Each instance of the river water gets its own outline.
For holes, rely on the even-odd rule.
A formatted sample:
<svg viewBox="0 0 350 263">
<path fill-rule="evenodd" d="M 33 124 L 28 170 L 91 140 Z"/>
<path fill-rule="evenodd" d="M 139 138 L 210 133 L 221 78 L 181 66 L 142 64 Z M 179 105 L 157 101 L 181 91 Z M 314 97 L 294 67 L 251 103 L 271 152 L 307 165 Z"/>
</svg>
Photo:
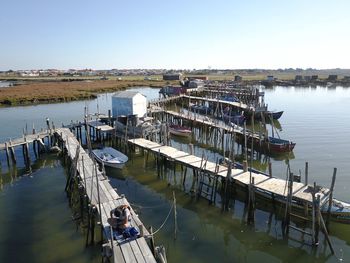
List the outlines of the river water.
<svg viewBox="0 0 350 263">
<path fill-rule="evenodd" d="M 231 204 L 229 212 L 221 213 L 220 204 L 210 206 L 206 200 L 202 199 L 197 200 L 190 195 L 187 187 L 182 189 L 178 170 L 175 176 L 169 170 L 164 178 L 158 178 L 154 164 L 151 160 L 145 168 L 142 156 L 134 155 L 122 171 L 106 170 L 113 186 L 117 188 L 119 193 L 124 193 L 137 211 L 146 226 L 152 225 L 156 229 L 162 224 L 172 204 L 173 190 L 176 195 L 179 230 L 174 241 L 174 225 L 172 216 L 155 237 L 157 244 L 163 244 L 166 248 L 169 262 L 336 262 L 350 262 L 350 226 L 336 223 L 330 224 L 330 234 L 337 256 L 332 256 L 321 235 L 319 248 L 314 251 L 310 245 L 311 241 L 309 237 L 291 231 L 290 239 L 283 239 L 281 232 L 280 219 L 281 209 L 270 207 L 258 200 L 255 225 L 247 225 L 243 217 L 244 211 L 244 202 L 237 200 Z M 48 155 L 35 162 L 32 175 L 24 175 L 20 150 L 18 150 L 18 170 L 9 172 L 4 154 L 0 152 L 1 167 L 0 190 L 0 262 L 100 262 L 99 245 L 85 248 L 85 236 L 82 230 L 76 230 L 76 225 L 71 219 L 71 212 L 64 192 L 65 172 L 59 160 L 52 155 Z M 326 186 L 330 185 L 333 167 L 338 168 L 335 190 L 335 197 L 349 202 L 350 172 L 350 116 L 348 112 L 350 100 L 350 90 L 340 87 L 329 89 L 322 87 L 277 87 L 265 90 L 265 100 L 269 105 L 269 109 L 285 110 L 280 122 L 279 133 L 281 137 L 296 142 L 294 156 L 289 160 L 292 170 L 303 174 L 305 162 L 309 162 L 309 182 L 315 182 Z M 102 94 L 95 100 L 0 109 L 0 142 L 19 136 L 26 130 L 30 133 L 34 126 L 37 130 L 45 126 L 45 120 L 48 116 L 57 126 L 71 121 L 82 120 L 85 106 L 92 112 L 98 111 L 105 113 L 111 106 L 111 94 Z M 272 161 L 274 176 L 284 178 L 286 171 L 286 161 L 275 158 Z M 149 88 L 135 88 L 151 99 L 158 97 L 158 90 Z M 185 148 L 187 141 L 172 141 L 173 146 Z M 201 150 L 197 145 L 195 152 L 200 156 Z M 218 153 L 209 152 L 213 160 Z"/>
</svg>

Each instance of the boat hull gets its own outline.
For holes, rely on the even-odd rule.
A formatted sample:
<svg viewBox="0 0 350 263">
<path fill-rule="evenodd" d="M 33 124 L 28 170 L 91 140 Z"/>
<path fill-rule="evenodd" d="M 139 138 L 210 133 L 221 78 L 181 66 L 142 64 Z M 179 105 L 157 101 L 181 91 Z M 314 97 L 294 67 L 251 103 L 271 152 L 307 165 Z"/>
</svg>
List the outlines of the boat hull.
<svg viewBox="0 0 350 263">
<path fill-rule="evenodd" d="M 193 132 L 189 129 L 179 126 L 170 126 L 169 129 L 170 134 L 177 136 L 184 137 L 190 137 L 192 133 Z"/>
<path fill-rule="evenodd" d="M 92 153 L 94 157 L 98 162 L 102 164 L 102 163 L 106 166 L 119 169 L 122 169 L 125 165 L 128 160 L 128 157 L 120 152 L 110 147 L 106 147 L 102 149 L 96 149 L 92 151 Z"/>
</svg>

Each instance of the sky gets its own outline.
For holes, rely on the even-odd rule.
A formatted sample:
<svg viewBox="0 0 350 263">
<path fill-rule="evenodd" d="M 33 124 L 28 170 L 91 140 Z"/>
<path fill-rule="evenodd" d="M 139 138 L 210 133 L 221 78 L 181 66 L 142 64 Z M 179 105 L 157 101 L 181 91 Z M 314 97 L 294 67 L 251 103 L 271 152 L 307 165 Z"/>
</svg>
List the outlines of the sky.
<svg viewBox="0 0 350 263">
<path fill-rule="evenodd" d="M 350 68 L 350 1 L 346 0 L 241 0 L 200 0 L 175 1 L 161 0 L 136 1 L 128 0 L 58 0 L 54 1 L 42 0 L 1 0 L 0 30 L 0 70 L 41 69 L 55 68 L 60 69 L 113 69 L 147 68 L 152 69 L 232 69 L 255 68 L 273 69 L 284 68 Z"/>
</svg>

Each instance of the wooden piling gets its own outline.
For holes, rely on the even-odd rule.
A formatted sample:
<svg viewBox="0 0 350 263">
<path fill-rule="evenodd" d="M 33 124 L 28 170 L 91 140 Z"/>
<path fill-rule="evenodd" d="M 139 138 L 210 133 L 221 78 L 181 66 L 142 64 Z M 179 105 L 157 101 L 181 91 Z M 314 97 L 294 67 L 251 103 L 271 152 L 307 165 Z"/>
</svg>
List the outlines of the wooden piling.
<svg viewBox="0 0 350 263">
<path fill-rule="evenodd" d="M 328 210 L 327 212 L 328 216 L 327 216 L 329 220 L 332 205 L 333 199 L 333 192 L 336 178 L 337 168 L 334 168 L 333 173 L 331 185 L 330 189 L 330 193 L 328 206 Z"/>
<path fill-rule="evenodd" d="M 308 185 L 308 174 L 309 166 L 307 161 L 305 164 L 305 185 Z"/>
</svg>

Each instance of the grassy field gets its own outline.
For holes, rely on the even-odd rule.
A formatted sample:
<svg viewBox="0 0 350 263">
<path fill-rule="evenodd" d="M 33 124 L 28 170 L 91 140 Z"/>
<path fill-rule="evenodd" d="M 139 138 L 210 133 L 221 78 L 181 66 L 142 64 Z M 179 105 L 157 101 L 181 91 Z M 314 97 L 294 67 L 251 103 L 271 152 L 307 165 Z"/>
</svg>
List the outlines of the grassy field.
<svg viewBox="0 0 350 263">
<path fill-rule="evenodd" d="M 73 81 L 47 81 L 42 80 L 32 81 L 21 85 L 0 89 L 0 106 L 10 106 L 30 104 L 34 104 L 56 102 L 79 100 L 92 98 L 96 97 L 97 93 L 117 91 L 125 89 L 129 87 L 139 86 L 160 87 L 170 83 L 162 81 L 149 81 L 133 79 L 134 80 L 95 80 Z"/>
</svg>

